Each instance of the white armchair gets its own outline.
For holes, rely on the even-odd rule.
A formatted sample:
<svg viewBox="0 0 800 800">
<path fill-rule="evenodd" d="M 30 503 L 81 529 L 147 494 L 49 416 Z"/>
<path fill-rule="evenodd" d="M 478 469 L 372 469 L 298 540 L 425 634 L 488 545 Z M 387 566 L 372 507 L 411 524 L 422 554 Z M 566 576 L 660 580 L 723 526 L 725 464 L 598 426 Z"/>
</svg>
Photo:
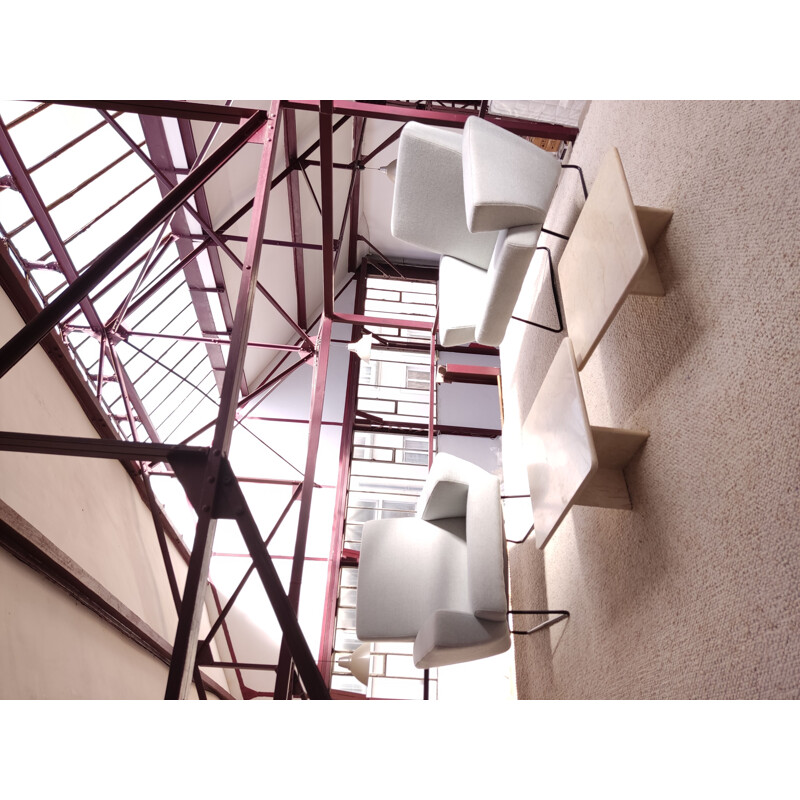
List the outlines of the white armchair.
<svg viewBox="0 0 800 800">
<path fill-rule="evenodd" d="M 397 162 L 391 228 L 394 237 L 440 254 L 439 281 L 439 340 L 444 347 L 474 342 L 495 347 L 501 343 L 531 261 L 562 169 L 557 158 L 518 136 L 480 118 L 470 117 L 461 131 L 409 122 L 401 133 Z"/>
<path fill-rule="evenodd" d="M 417 506 L 416 517 L 374 520 L 364 524 L 359 565 L 356 610 L 356 634 L 360 641 L 414 641 L 413 660 L 418 669 L 436 667 L 483 658 L 504 652 L 510 647 L 511 632 L 529 633 L 565 618 L 568 612 L 508 612 L 507 554 L 498 478 L 475 465 L 449 454 L 438 454 L 434 461 Z M 509 631 L 508 613 L 561 614 L 529 631 Z"/>
</svg>

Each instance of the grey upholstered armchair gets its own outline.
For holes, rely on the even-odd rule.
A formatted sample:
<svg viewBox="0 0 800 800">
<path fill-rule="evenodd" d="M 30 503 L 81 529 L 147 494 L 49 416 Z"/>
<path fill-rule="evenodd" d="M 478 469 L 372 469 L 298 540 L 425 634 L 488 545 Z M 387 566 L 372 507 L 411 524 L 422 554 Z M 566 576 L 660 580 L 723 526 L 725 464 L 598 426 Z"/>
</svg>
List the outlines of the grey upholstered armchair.
<svg viewBox="0 0 800 800">
<path fill-rule="evenodd" d="M 356 634 L 360 641 L 414 641 L 413 660 L 417 668 L 431 668 L 474 660 L 502 653 L 510 647 L 510 633 L 530 633 L 567 617 L 567 612 L 509 612 L 508 607 L 507 553 L 498 478 L 475 465 L 444 452 L 436 456 L 421 495 L 415 517 L 373 520 L 364 524 L 359 566 L 356 608 Z M 508 613 L 560 614 L 528 631 L 509 631 Z"/>
<path fill-rule="evenodd" d="M 440 254 L 439 281 L 439 339 L 444 347 L 475 342 L 496 347 L 502 341 L 538 240 L 561 171 L 558 159 L 529 142 L 479 117 L 469 117 L 462 131 L 409 122 L 400 136 L 396 173 L 391 228 L 394 237 Z"/>
</svg>

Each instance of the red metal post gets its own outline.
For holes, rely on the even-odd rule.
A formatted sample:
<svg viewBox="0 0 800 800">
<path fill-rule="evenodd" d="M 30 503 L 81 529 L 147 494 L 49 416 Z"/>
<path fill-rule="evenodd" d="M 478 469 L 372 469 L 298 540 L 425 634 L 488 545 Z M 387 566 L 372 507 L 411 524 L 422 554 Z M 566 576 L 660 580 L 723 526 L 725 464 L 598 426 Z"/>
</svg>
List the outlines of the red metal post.
<svg viewBox="0 0 800 800">
<path fill-rule="evenodd" d="M 289 175 L 287 181 L 287 188 L 292 242 L 302 242 L 302 226 L 300 202 L 299 179 L 295 169 Z M 300 327 L 307 330 L 304 259 L 303 249 L 294 247 L 293 255 L 297 304 L 297 320 Z M 297 158 L 297 140 L 295 114 L 294 110 L 287 110 L 284 115 L 285 152 L 287 165 L 291 165 Z"/>
<path fill-rule="evenodd" d="M 332 113 L 402 122 L 415 121 L 433 125 L 462 128 L 468 116 L 479 115 L 479 109 L 456 111 L 438 111 L 365 102 L 341 101 L 332 101 Z M 575 141 L 579 131 L 575 128 L 510 117 L 487 114 L 484 118 L 505 129 L 523 136 L 539 137 L 567 141 Z M 301 110 L 318 110 L 321 103 L 331 101 L 286 101 L 286 107 Z"/>
<path fill-rule="evenodd" d="M 331 101 L 319 101 L 320 157 L 321 164 L 320 169 L 322 208 L 323 282 L 323 313 L 325 317 L 332 318 L 334 303 L 334 290 L 333 213 L 332 122 Z"/>
<path fill-rule="evenodd" d="M 216 524 L 216 520 L 212 515 L 218 480 L 230 446 L 252 312 L 256 294 L 261 246 L 275 160 L 275 145 L 280 119 L 280 102 L 274 100 L 268 116 L 249 235 L 239 292 L 229 354 L 224 378 L 219 411 L 210 454 L 205 466 L 196 533 L 186 582 L 165 695 L 166 699 L 183 699 L 187 696 L 195 661 L 204 596 Z"/>
<path fill-rule="evenodd" d="M 342 554 L 343 534 L 345 522 L 354 428 L 361 360 L 355 353 L 350 353 L 347 386 L 342 425 L 339 456 L 339 465 L 330 550 L 328 562 L 328 572 L 318 662 L 325 678 L 330 683 L 333 664 L 331 660 L 335 631 L 336 602 L 338 591 L 340 558 Z M 363 312 L 366 295 L 366 272 L 362 264 L 358 274 L 354 311 L 358 313 Z M 351 339 L 356 342 L 360 337 L 363 330 L 358 326 L 353 326 Z"/>
<path fill-rule="evenodd" d="M 314 479 L 320 437 L 325 388 L 329 357 L 332 321 L 329 317 L 323 316 L 318 337 L 318 353 L 313 375 L 307 455 L 304 472 L 305 478 L 300 498 L 297 534 L 289 588 L 289 600 L 296 613 L 298 608 L 309 522 Z M 291 672 L 290 657 L 284 640 L 279 661 L 279 668 L 276 678 L 275 699 L 285 699 L 288 695 Z"/>
</svg>

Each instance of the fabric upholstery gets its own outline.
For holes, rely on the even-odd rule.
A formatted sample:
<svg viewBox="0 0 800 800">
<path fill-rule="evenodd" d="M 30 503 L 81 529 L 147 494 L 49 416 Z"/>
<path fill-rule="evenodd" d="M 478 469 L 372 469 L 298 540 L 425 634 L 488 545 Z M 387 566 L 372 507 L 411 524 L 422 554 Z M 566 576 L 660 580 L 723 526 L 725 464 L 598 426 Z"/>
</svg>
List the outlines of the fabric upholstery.
<svg viewBox="0 0 800 800">
<path fill-rule="evenodd" d="M 415 640 L 413 654 L 414 664 L 420 669 L 441 667 L 496 655 L 510 649 L 510 633 L 506 622 L 492 622 L 480 619 L 472 614 L 444 609 L 433 612 L 425 622 Z"/>
<path fill-rule="evenodd" d="M 506 549 L 498 478 L 473 464 L 444 452 L 435 457 L 414 518 L 375 520 L 364 524 L 358 578 L 356 622 L 357 637 L 363 641 L 414 641 L 414 662 L 419 667 L 438 666 L 485 657 L 507 650 L 511 643 L 506 618 L 508 590 Z"/>
<path fill-rule="evenodd" d="M 440 521 L 438 525 L 411 517 L 405 518 L 373 520 L 364 524 L 359 562 L 357 598 L 356 633 L 360 641 L 412 641 L 434 608 L 451 608 L 470 613 L 467 584 L 467 555 L 463 517 L 456 521 Z"/>
<path fill-rule="evenodd" d="M 462 163 L 462 135 L 460 131 L 408 122 L 404 128 L 399 143 L 390 232 L 397 238 L 439 254 L 451 255 L 477 266 L 488 267 L 497 237 L 497 232 L 471 233 L 467 226 L 464 199 L 464 187 Z"/>
<path fill-rule="evenodd" d="M 531 225 L 543 224 L 561 172 L 559 159 L 530 142 L 483 119 L 473 116 L 468 119 L 464 127 L 463 140 L 463 180 L 468 229 L 474 233 Z"/>
<path fill-rule="evenodd" d="M 467 504 L 466 526 L 468 582 L 470 607 L 476 616 L 489 621 L 505 621 L 508 604 L 507 567 L 507 554 L 503 521 L 499 478 L 481 470 L 481 475 L 473 477 L 470 482 Z"/>
<path fill-rule="evenodd" d="M 399 142 L 391 226 L 394 237 L 439 254 L 439 340 L 443 346 L 456 346 L 475 342 L 492 347 L 501 344 L 561 172 L 559 160 L 528 141 L 479 117 L 468 117 L 463 132 L 410 122 L 404 128 Z"/>
<path fill-rule="evenodd" d="M 476 320 L 474 341 L 487 346 L 499 346 L 503 340 L 530 264 L 533 257 L 541 229 L 541 225 L 530 225 L 502 231 L 498 239 L 489 268 L 486 273 L 483 290 L 481 294 L 482 307 L 480 315 Z"/>
<path fill-rule="evenodd" d="M 438 453 L 434 459 L 421 493 L 417 501 L 416 514 L 419 518 L 430 521 L 446 517 L 465 517 L 467 513 L 467 495 L 470 481 L 484 471 L 475 465 L 448 453 Z"/>
</svg>

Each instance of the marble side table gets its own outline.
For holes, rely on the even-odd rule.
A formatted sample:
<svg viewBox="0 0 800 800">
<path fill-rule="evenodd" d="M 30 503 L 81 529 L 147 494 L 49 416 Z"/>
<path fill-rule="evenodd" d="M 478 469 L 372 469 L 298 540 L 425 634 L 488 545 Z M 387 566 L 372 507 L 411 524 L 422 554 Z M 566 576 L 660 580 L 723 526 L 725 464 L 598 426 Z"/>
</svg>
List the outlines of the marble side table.
<svg viewBox="0 0 800 800">
<path fill-rule="evenodd" d="M 618 151 L 614 147 L 604 157 L 593 185 L 560 260 L 558 273 L 567 331 L 573 341 L 578 369 L 582 369 L 629 294 L 664 295 L 664 290 L 659 277 L 653 248 L 672 216 L 672 210 L 634 206 Z"/>
<path fill-rule="evenodd" d="M 648 432 L 593 426 L 589 424 L 572 342 L 566 337 L 561 343 L 523 426 L 522 444 L 526 462 L 531 498 L 536 546 L 542 549 L 574 504 L 618 509 L 631 509 L 631 501 L 622 470 L 648 437 Z"/>
</svg>

